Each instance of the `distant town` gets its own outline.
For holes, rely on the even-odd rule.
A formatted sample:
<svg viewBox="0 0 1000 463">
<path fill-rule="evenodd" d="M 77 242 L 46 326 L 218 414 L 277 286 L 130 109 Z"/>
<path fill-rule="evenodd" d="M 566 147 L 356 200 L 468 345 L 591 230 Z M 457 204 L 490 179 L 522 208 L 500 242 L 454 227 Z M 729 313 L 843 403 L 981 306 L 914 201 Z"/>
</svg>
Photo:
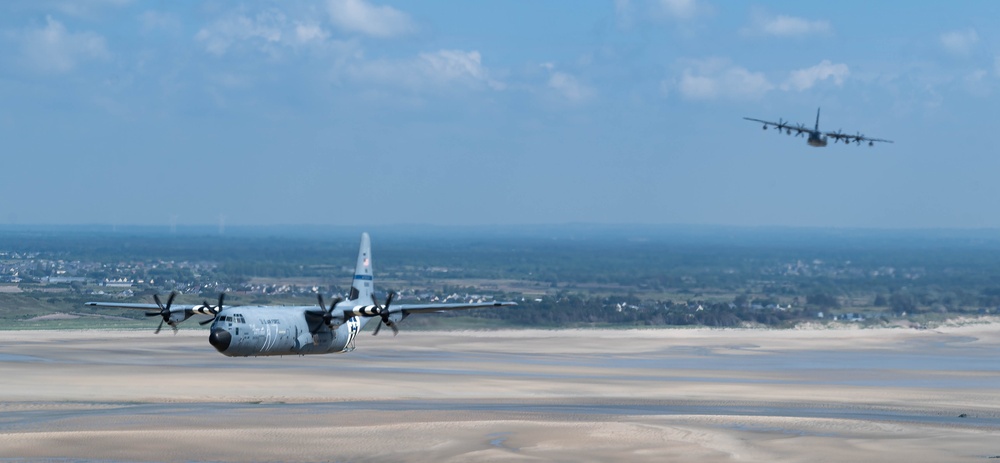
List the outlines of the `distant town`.
<svg viewBox="0 0 1000 463">
<path fill-rule="evenodd" d="M 382 295 L 391 290 L 407 301 L 478 302 L 503 299 L 519 301 L 518 308 L 499 311 L 479 310 L 453 315 L 473 325 L 557 327 L 588 326 L 793 326 L 800 323 L 900 324 L 918 326 L 930 320 L 996 315 L 1000 306 L 1000 285 L 991 278 L 1000 268 L 1000 243 L 988 240 L 943 240 L 932 237 L 907 237 L 911 244 L 884 246 L 885 238 L 861 236 L 824 242 L 825 237 L 805 235 L 790 246 L 782 235 L 770 241 L 751 233 L 746 243 L 720 243 L 717 235 L 693 237 L 645 232 L 655 238 L 640 240 L 613 234 L 578 239 L 526 236 L 505 237 L 459 236 L 390 236 L 374 243 L 376 287 Z M 76 234 L 69 232 L 18 239 L 17 233 L 0 234 L 0 318 L 24 320 L 55 313 L 82 313 L 84 300 L 122 300 L 151 303 L 152 295 L 176 292 L 187 301 L 215 300 L 221 292 L 234 304 L 313 304 L 317 296 L 345 295 L 351 276 L 356 238 L 284 238 Z M 141 318 L 142 314 L 122 312 L 120 316 Z"/>
</svg>

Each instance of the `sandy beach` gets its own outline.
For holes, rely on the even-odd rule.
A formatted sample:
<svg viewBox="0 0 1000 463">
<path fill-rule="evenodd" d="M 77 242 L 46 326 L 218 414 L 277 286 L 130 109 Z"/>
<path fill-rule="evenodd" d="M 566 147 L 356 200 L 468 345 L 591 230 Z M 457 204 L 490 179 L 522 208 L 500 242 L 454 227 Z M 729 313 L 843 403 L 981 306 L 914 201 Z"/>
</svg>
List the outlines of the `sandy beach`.
<svg viewBox="0 0 1000 463">
<path fill-rule="evenodd" d="M 182 330 L 177 334 L 128 331 L 0 331 L 0 461 L 580 461 L 906 461 L 910 462 L 981 461 L 1000 455 L 1000 322 L 929 329 L 653 330 L 434 332 L 403 331 L 399 336 L 363 336 L 355 353 L 308 357 L 226 358 L 208 346 L 206 331 Z"/>
</svg>

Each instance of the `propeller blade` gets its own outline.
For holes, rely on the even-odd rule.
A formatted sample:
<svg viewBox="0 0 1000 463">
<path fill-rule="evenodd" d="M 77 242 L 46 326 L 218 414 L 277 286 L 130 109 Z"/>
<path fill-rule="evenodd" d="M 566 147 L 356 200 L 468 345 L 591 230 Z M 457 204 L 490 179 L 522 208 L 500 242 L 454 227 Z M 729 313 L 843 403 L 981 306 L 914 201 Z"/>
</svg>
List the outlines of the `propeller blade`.
<svg viewBox="0 0 1000 463">
<path fill-rule="evenodd" d="M 173 301 L 176 296 L 176 292 L 172 292 L 168 298 L 166 305 L 164 305 L 157 294 L 153 295 L 155 301 L 160 310 L 158 313 L 152 312 L 146 312 L 145 315 L 149 317 L 160 315 L 162 319 L 154 333 L 157 334 L 161 331 L 163 323 L 168 322 L 175 332 L 176 334 L 177 328 L 173 323 L 169 323 L 170 315 L 171 317 L 170 307 Z"/>
<path fill-rule="evenodd" d="M 399 330 L 396 323 L 392 321 L 389 317 L 390 314 L 388 310 L 389 307 L 396 295 L 396 293 L 390 291 L 386 301 L 385 308 L 385 314 L 383 322 L 392 329 L 394 336 L 398 335 Z"/>
<path fill-rule="evenodd" d="M 203 326 L 213 322 L 218 318 L 219 313 L 221 313 L 223 307 L 224 297 L 225 293 L 220 293 L 217 306 L 213 308 L 205 301 L 203 302 L 205 306 L 209 308 L 213 312 L 214 316 L 210 319 L 199 322 L 199 325 Z"/>
<path fill-rule="evenodd" d="M 317 300 L 320 307 L 322 309 L 326 312 L 323 317 L 323 322 L 332 330 L 334 329 L 333 320 L 333 312 L 336 307 L 343 299 L 338 296 L 333 299 L 330 304 L 329 308 L 326 307 L 324 299 L 321 294 L 317 293 Z"/>
<path fill-rule="evenodd" d="M 377 324 L 375 329 L 372 334 L 373 336 L 377 336 L 383 323 L 385 318 L 382 314 L 383 314 L 383 310 L 375 296 L 373 292 L 371 296 L 374 305 L 375 305 L 377 313 L 379 314 L 381 318 L 379 323 Z"/>
<path fill-rule="evenodd" d="M 375 330 L 373 331 L 373 335 L 377 335 L 380 329 L 383 324 L 392 329 L 394 336 L 398 334 L 399 330 L 395 323 L 390 318 L 391 312 L 388 310 L 392 302 L 395 297 L 395 293 L 390 291 L 388 295 L 384 306 L 379 306 L 377 300 L 373 293 L 372 299 L 377 309 L 377 313 L 379 314 L 381 319 Z"/>
</svg>

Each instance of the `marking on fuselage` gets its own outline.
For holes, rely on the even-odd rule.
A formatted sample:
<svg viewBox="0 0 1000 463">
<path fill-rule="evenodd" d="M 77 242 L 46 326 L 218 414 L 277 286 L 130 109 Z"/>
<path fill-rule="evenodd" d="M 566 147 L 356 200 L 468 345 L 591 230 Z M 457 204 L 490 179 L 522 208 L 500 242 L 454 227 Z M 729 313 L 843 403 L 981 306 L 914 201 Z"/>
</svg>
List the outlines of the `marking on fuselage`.
<svg viewBox="0 0 1000 463">
<path fill-rule="evenodd" d="M 360 320 L 355 316 L 347 320 L 348 332 L 348 338 L 343 350 L 345 351 L 349 350 L 353 346 L 354 340 L 356 336 L 360 330 L 361 326 Z"/>
</svg>

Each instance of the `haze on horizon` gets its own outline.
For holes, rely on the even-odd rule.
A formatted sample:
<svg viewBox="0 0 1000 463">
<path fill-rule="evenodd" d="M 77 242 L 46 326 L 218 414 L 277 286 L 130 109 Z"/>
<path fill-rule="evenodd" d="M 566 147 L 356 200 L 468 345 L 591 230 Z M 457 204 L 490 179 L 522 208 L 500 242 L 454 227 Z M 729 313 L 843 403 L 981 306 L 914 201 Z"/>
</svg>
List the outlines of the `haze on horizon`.
<svg viewBox="0 0 1000 463">
<path fill-rule="evenodd" d="M 0 134 L 6 169 L 0 188 L 0 224 L 257 225 L 303 224 L 372 225 L 411 223 L 446 225 L 591 223 L 874 228 L 1000 228 L 994 204 L 1000 193 L 996 107 L 1000 100 L 1000 3 L 988 1 L 934 4 L 774 2 L 732 3 L 704 0 L 634 0 L 566 2 L 329 0 L 318 2 L 168 2 L 40 0 L 0 4 L 0 42 L 8 52 L 0 55 Z M 822 106 L 821 128 L 892 139 L 897 143 L 874 147 L 832 144 L 822 150 L 742 120 L 744 116 L 809 124 Z"/>
</svg>

